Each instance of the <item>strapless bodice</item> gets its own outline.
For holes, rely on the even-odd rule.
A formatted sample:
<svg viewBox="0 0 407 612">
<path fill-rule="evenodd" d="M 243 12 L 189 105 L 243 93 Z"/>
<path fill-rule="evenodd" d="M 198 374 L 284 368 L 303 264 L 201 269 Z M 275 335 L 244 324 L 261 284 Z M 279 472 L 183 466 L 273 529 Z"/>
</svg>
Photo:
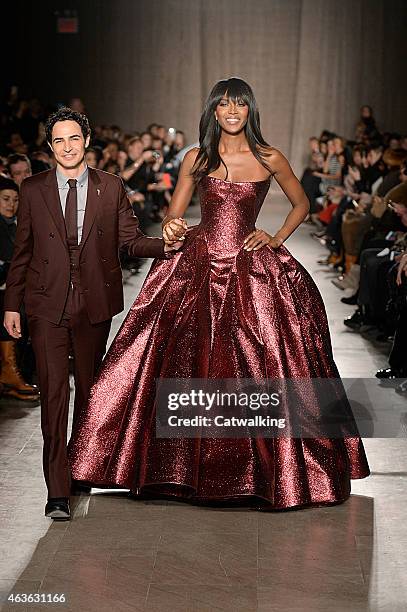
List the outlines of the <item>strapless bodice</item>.
<svg viewBox="0 0 407 612">
<path fill-rule="evenodd" d="M 231 182 L 205 175 L 199 183 L 198 189 L 201 209 L 201 219 L 200 228 L 204 233 L 210 255 L 235 255 L 243 246 L 245 237 L 255 229 L 255 224 L 260 210 L 270 185 L 270 178 L 259 181 Z"/>
</svg>

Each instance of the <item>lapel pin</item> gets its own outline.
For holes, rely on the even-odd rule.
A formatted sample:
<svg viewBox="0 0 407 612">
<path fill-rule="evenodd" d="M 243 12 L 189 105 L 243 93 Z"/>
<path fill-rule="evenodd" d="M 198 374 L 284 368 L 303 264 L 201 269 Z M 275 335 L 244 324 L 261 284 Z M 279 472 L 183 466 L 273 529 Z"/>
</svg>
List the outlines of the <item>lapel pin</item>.
<svg viewBox="0 0 407 612">
<path fill-rule="evenodd" d="M 96 192 L 97 190 L 97 195 L 100 196 L 100 190 L 98 187 L 97 189 Z"/>
</svg>

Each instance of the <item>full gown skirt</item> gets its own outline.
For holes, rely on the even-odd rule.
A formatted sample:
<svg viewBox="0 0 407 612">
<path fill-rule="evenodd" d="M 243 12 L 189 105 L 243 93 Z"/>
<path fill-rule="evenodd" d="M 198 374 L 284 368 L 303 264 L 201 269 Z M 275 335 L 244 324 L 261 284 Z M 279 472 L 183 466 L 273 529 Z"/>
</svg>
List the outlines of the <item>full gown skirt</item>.
<svg viewBox="0 0 407 612">
<path fill-rule="evenodd" d="M 90 399 L 73 432 L 68 448 L 72 477 L 103 487 L 121 486 L 141 497 L 147 494 L 172 496 L 200 503 L 237 501 L 271 509 L 338 503 L 350 496 L 350 480 L 367 477 L 369 469 L 362 442 L 358 436 L 339 438 L 266 438 L 262 437 L 226 438 L 157 438 L 155 431 L 155 378 L 162 378 L 340 378 L 333 356 L 325 307 L 318 289 L 311 276 L 283 245 L 276 249 L 267 245 L 256 251 L 243 250 L 244 238 L 255 229 L 256 220 L 270 185 L 270 180 L 233 182 L 206 176 L 198 184 L 201 208 L 201 223 L 189 229 L 182 250 L 167 260 L 154 260 L 140 292 L 109 349 L 90 394 Z"/>
</svg>

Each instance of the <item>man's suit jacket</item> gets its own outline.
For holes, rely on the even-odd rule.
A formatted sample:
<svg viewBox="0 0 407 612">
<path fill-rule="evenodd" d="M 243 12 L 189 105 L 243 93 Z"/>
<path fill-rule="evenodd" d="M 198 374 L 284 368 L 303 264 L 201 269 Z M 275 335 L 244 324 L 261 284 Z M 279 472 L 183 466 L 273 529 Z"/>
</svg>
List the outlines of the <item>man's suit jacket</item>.
<svg viewBox="0 0 407 612">
<path fill-rule="evenodd" d="M 61 320 L 69 288 L 71 263 L 68 249 L 65 224 L 57 186 L 56 171 L 52 169 L 35 175 L 24 180 L 21 188 L 16 239 L 13 257 L 7 277 L 4 310 L 18 312 L 23 301 L 28 315 L 36 315 L 58 324 Z M 107 320 L 122 310 L 124 305 L 121 267 L 119 259 L 119 250 L 125 247 L 130 255 L 137 257 L 150 257 L 167 258 L 171 255 L 165 253 L 163 239 L 146 237 L 140 230 L 138 219 L 134 216 L 121 179 L 114 175 L 88 167 L 88 192 L 82 237 L 80 245 L 79 264 L 80 281 L 90 321 L 96 323 Z"/>
</svg>

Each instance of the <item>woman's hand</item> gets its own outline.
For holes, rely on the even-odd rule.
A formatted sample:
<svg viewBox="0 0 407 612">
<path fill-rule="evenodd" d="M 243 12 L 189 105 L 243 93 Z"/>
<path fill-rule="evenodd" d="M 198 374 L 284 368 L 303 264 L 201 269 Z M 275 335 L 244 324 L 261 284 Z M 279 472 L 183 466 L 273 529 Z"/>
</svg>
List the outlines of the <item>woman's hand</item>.
<svg viewBox="0 0 407 612">
<path fill-rule="evenodd" d="M 396 282 L 397 286 L 402 284 L 402 277 L 403 271 L 406 277 L 407 275 L 407 253 L 404 253 L 401 257 L 399 263 L 397 273 Z"/>
<path fill-rule="evenodd" d="M 163 228 L 162 232 L 164 242 L 169 245 L 173 245 L 175 242 L 184 240 L 187 229 L 187 225 L 186 221 L 182 218 L 172 218 L 168 220 L 164 219 L 163 224 Z"/>
<path fill-rule="evenodd" d="M 247 236 L 244 241 L 244 250 L 250 251 L 253 250 L 258 250 L 267 244 L 273 248 L 277 248 L 281 246 L 283 242 L 283 239 L 276 236 L 272 236 L 263 230 L 257 229 Z"/>
</svg>

